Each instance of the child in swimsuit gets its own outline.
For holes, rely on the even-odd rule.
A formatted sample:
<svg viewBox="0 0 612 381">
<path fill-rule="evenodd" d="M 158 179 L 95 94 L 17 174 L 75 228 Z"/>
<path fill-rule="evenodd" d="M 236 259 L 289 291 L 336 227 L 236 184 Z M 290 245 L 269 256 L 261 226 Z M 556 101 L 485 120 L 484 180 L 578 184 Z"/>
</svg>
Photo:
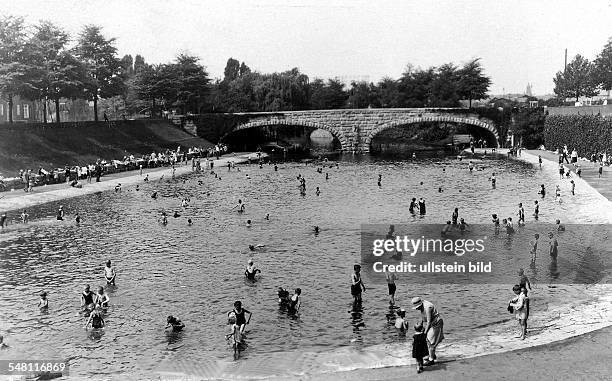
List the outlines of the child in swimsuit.
<svg viewBox="0 0 612 381">
<path fill-rule="evenodd" d="M 92 312 L 89 317 L 84 328 L 85 329 L 87 329 L 88 325 L 91 323 L 92 328 L 97 329 L 102 328 L 106 325 L 101 315 L 101 309 L 98 305 Z"/>
<path fill-rule="evenodd" d="M 41 310 L 46 309 L 48 308 L 48 304 L 47 293 L 44 291 L 40 293 L 41 298 L 38 305 L 38 306 Z"/>
<path fill-rule="evenodd" d="M 102 286 L 100 286 L 96 295 L 96 300 L 95 302 L 98 307 L 107 308 L 110 300 L 107 294 L 104 293 L 104 290 Z"/>
<path fill-rule="evenodd" d="M 115 279 L 116 275 L 114 267 L 111 266 L 111 262 L 112 261 L 108 260 L 104 269 L 105 273 L 105 278 L 107 282 L 107 284 L 110 284 L 115 285 Z"/>
</svg>

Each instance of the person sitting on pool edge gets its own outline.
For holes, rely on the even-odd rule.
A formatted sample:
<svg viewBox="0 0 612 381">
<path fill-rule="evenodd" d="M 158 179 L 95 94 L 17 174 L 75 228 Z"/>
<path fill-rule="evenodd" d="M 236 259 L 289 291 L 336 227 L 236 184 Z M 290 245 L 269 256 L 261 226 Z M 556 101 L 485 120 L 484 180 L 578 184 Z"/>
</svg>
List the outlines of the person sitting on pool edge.
<svg viewBox="0 0 612 381">
<path fill-rule="evenodd" d="M 165 328 L 166 329 L 170 327 L 172 327 L 173 332 L 183 331 L 182 330 L 185 326 L 186 325 L 180 321 L 182 320 L 180 320 L 171 315 L 167 317 L 167 324 Z"/>
</svg>

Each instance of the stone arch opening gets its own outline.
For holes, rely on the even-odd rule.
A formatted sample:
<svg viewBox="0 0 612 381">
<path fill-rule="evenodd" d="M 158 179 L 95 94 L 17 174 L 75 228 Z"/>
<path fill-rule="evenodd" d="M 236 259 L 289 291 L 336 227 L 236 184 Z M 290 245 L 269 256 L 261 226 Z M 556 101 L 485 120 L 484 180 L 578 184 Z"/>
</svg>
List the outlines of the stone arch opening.
<svg viewBox="0 0 612 381">
<path fill-rule="evenodd" d="M 414 117 L 399 119 L 376 127 L 364 138 L 363 147 L 369 150 L 373 139 L 377 135 L 386 130 L 396 127 L 418 123 L 429 122 L 441 122 L 461 124 L 465 124 L 481 128 L 487 132 L 494 140 L 497 148 L 500 147 L 499 135 L 495 126 L 492 122 L 482 120 L 468 117 L 456 116 L 448 115 L 450 116 L 436 116 Z"/>
<path fill-rule="evenodd" d="M 245 123 L 239 124 L 229 132 L 224 134 L 220 139 L 220 141 L 226 141 L 230 135 L 239 131 L 256 128 L 267 127 L 303 127 L 311 129 L 311 132 L 317 129 L 325 130 L 331 134 L 339 143 L 342 150 L 345 150 L 348 145 L 346 138 L 341 132 L 328 125 L 316 122 L 296 120 L 286 120 L 282 119 L 276 120 L 256 120 Z"/>
</svg>

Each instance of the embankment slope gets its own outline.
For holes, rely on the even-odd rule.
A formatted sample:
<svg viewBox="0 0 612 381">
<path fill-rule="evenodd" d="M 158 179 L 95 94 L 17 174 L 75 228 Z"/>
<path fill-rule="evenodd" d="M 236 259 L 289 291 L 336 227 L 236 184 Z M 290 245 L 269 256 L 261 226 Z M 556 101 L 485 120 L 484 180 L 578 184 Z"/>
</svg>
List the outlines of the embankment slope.
<svg viewBox="0 0 612 381">
<path fill-rule="evenodd" d="M 108 160 L 113 159 L 120 159 L 127 155 L 138 156 L 167 149 L 176 149 L 178 145 L 185 148 L 194 146 L 207 148 L 213 145 L 206 140 L 189 134 L 165 120 L 131 120 L 129 121 L 116 121 L 111 124 L 103 122 L 90 122 L 27 125 L 19 124 L 0 126 L 0 173 L 7 177 L 14 175 L 18 170 L 27 168 L 36 170 L 41 166 L 47 169 L 77 164 L 82 165 L 92 163 L 101 158 Z"/>
</svg>

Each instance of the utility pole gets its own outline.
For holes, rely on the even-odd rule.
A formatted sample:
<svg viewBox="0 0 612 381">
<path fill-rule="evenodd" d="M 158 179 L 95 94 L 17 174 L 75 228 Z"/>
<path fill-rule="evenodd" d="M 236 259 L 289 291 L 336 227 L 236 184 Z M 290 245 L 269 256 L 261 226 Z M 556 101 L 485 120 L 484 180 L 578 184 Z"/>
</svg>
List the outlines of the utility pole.
<svg viewBox="0 0 612 381">
<path fill-rule="evenodd" d="M 565 50 L 565 57 L 564 70 L 564 74 L 566 73 L 567 63 L 567 47 Z"/>
</svg>

